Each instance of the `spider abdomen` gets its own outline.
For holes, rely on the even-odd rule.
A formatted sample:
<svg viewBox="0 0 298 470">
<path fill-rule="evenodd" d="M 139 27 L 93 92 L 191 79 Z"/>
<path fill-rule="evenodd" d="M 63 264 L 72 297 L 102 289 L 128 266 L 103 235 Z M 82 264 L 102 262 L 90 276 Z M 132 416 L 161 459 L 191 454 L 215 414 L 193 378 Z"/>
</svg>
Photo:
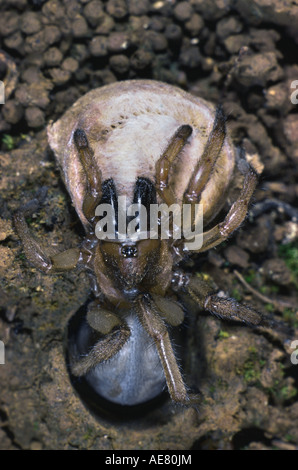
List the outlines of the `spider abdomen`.
<svg viewBox="0 0 298 470">
<path fill-rule="evenodd" d="M 98 364 L 89 372 L 84 376 L 87 382 L 99 396 L 109 401 L 119 405 L 129 406 L 138 405 L 147 402 L 161 394 L 166 384 L 164 373 L 154 342 L 144 330 L 134 312 L 132 312 L 125 320 L 130 330 L 130 336 L 120 351 L 108 361 Z M 77 336 L 76 344 L 76 348 L 79 354 L 84 355 L 88 349 L 89 344 L 92 336 L 92 331 L 88 324 L 82 323 Z"/>
<path fill-rule="evenodd" d="M 155 165 L 171 137 L 181 125 L 190 125 L 193 129 L 193 134 L 177 160 L 173 171 L 180 177 L 173 181 L 176 197 L 181 201 L 190 176 L 201 157 L 214 121 L 215 107 L 203 99 L 192 95 L 176 87 L 152 80 L 127 80 L 92 90 L 81 98 L 55 123 L 48 126 L 49 143 L 62 169 L 64 179 L 76 210 L 83 224 L 88 224 L 82 208 L 86 187 L 80 161 L 73 137 L 75 130 L 79 128 L 84 130 L 94 154 L 94 160 L 102 172 L 102 181 L 112 178 L 118 190 L 118 196 L 126 196 L 130 198 L 133 193 L 136 179 L 141 176 L 155 181 Z M 235 153 L 228 136 L 219 155 L 217 163 L 218 170 L 213 172 L 213 178 L 206 186 L 201 196 L 201 201 L 204 206 L 204 223 L 210 221 L 222 206 L 221 202 L 233 176 Z"/>
</svg>

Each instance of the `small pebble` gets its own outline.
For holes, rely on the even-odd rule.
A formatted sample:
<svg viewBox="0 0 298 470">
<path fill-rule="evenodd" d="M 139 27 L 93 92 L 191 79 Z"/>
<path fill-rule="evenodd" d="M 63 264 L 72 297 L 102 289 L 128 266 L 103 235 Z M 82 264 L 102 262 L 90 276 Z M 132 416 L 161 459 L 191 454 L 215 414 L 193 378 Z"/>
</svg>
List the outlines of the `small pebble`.
<svg viewBox="0 0 298 470">
<path fill-rule="evenodd" d="M 163 21 L 162 18 L 156 17 L 154 17 L 150 20 L 149 25 L 149 29 L 153 30 L 154 31 L 160 32 L 164 30 L 165 26 Z"/>
<path fill-rule="evenodd" d="M 84 61 L 90 56 L 89 51 L 86 45 L 84 44 L 75 44 L 72 46 L 71 55 L 71 56 L 79 62 L 83 62 Z"/>
<path fill-rule="evenodd" d="M 270 233 L 266 219 L 260 218 L 257 223 L 257 226 L 247 226 L 245 229 L 238 232 L 236 240 L 237 240 L 237 245 L 243 249 L 255 254 L 264 252 L 267 250 L 269 241 Z"/>
<path fill-rule="evenodd" d="M 147 43 L 151 50 L 155 52 L 161 52 L 166 50 L 168 46 L 168 43 L 166 38 L 164 34 L 154 31 L 149 31 L 151 30 L 147 31 L 146 31 L 144 35 L 146 43 Z"/>
<path fill-rule="evenodd" d="M 72 73 L 76 72 L 79 66 L 79 65 L 78 61 L 71 57 L 69 57 L 65 59 L 62 64 L 62 69 L 71 73 Z"/>
<path fill-rule="evenodd" d="M 113 19 L 110 15 L 108 15 L 105 13 L 103 13 L 99 20 L 99 22 L 96 28 L 95 33 L 101 35 L 99 34 L 105 35 L 109 34 L 114 28 L 115 27 L 115 23 Z"/>
<path fill-rule="evenodd" d="M 243 268 L 247 268 L 249 264 L 249 255 L 247 252 L 236 245 L 232 245 L 227 248 L 224 253 L 227 260 L 228 261 L 232 264 Z"/>
<path fill-rule="evenodd" d="M 245 87 L 249 87 L 255 85 L 265 86 L 268 81 L 276 81 L 283 78 L 283 71 L 277 62 L 277 59 L 275 53 L 271 52 L 260 54 L 253 54 L 244 56 L 235 67 L 235 76 L 238 82 Z"/>
<path fill-rule="evenodd" d="M 2 11 L 0 17 L 0 36 L 4 37 L 9 35 L 17 31 L 19 27 L 20 22 L 20 18 L 18 14 L 14 11 Z"/>
<path fill-rule="evenodd" d="M 43 22 L 46 24 L 59 24 L 61 19 L 65 21 L 66 15 L 65 9 L 64 7 L 59 0 L 47 0 L 42 7 L 43 18 Z"/>
<path fill-rule="evenodd" d="M 203 28 L 204 26 L 204 22 L 201 16 L 195 13 L 191 17 L 185 24 L 185 27 L 192 37 L 195 36 L 197 36 Z"/>
<path fill-rule="evenodd" d="M 39 451 L 43 449 L 41 448 L 43 448 L 41 443 L 38 441 L 32 441 L 30 445 L 30 450 L 35 450 Z"/>
<path fill-rule="evenodd" d="M 67 17 L 73 20 L 74 18 L 75 20 L 76 16 L 80 14 L 81 8 L 80 2 L 79 2 L 76 0 L 68 0 L 68 2 L 65 2 L 66 12 Z"/>
<path fill-rule="evenodd" d="M 120 55 L 115 55 L 110 58 L 109 62 L 112 70 L 113 70 L 117 73 L 122 74 L 126 73 L 129 69 L 130 63 L 129 59 L 126 55 L 118 54 Z"/>
<path fill-rule="evenodd" d="M 53 25 L 49 25 L 44 28 L 44 40 L 47 45 L 51 45 L 55 43 L 60 41 L 61 37 L 61 31 L 58 27 Z"/>
<path fill-rule="evenodd" d="M 221 19 L 217 24 L 216 27 L 216 32 L 218 37 L 222 39 L 227 37 L 231 34 L 235 35 L 236 34 L 241 32 L 242 28 L 242 23 L 236 18 L 232 16 Z"/>
<path fill-rule="evenodd" d="M 90 54 L 96 57 L 103 57 L 107 55 L 107 38 L 104 36 L 96 36 L 90 41 L 89 46 Z"/>
<path fill-rule="evenodd" d="M 23 107 L 15 100 L 9 100 L 3 105 L 2 110 L 3 115 L 6 121 L 11 124 L 16 124 L 19 122 L 23 115 Z"/>
<path fill-rule="evenodd" d="M 191 5 L 190 2 L 184 1 L 182 1 L 175 6 L 173 11 L 175 18 L 179 21 L 184 22 L 189 21 L 193 13 L 193 10 Z"/>
<path fill-rule="evenodd" d="M 265 91 L 266 102 L 266 106 L 270 109 L 280 109 L 285 103 L 288 98 L 288 90 L 284 83 L 280 83 L 278 84 L 273 86 L 269 88 Z"/>
<path fill-rule="evenodd" d="M 150 66 L 152 64 L 154 57 L 152 53 L 151 52 L 140 49 L 139 48 L 132 56 L 130 60 L 132 68 L 136 70 L 143 70 Z"/>
<path fill-rule="evenodd" d="M 103 15 L 103 7 L 102 2 L 101 2 L 97 0 L 92 0 L 91 2 L 87 3 L 87 4 L 84 8 L 83 14 L 86 19 L 88 22 L 92 27 L 96 27 L 99 23 L 99 22 Z"/>
<path fill-rule="evenodd" d="M 37 13 L 33 12 L 26 12 L 22 15 L 21 19 L 21 23 L 20 28 L 22 32 L 28 35 L 36 33 L 40 31 L 42 26 L 38 16 Z"/>
<path fill-rule="evenodd" d="M 40 108 L 36 107 L 27 107 L 25 111 L 25 116 L 28 126 L 34 128 L 38 128 L 44 126 L 45 120 L 44 113 Z"/>
<path fill-rule="evenodd" d="M 52 67 L 58 66 L 61 62 L 63 58 L 63 56 L 60 50 L 56 47 L 51 47 L 44 53 L 44 57 L 45 63 L 47 66 Z"/>
<path fill-rule="evenodd" d="M 129 37 L 127 33 L 123 32 L 115 32 L 111 33 L 107 40 L 107 49 L 112 53 L 117 53 L 122 52 L 128 48 L 130 44 Z"/>
<path fill-rule="evenodd" d="M 30 106 L 36 106 L 42 108 L 46 108 L 50 102 L 49 95 L 49 91 L 53 86 L 49 80 L 44 79 L 39 82 L 35 83 L 22 84 L 17 87 L 15 92 L 15 96 L 19 103 L 25 107 Z"/>
<path fill-rule="evenodd" d="M 5 46 L 10 49 L 16 50 L 18 53 L 23 55 L 25 51 L 24 46 L 24 39 L 21 34 L 20 31 L 18 31 L 13 34 L 5 38 L 4 41 Z"/>
<path fill-rule="evenodd" d="M 190 68 L 195 68 L 199 66 L 201 62 L 201 58 L 200 53 L 198 48 L 194 46 L 191 46 L 181 51 L 180 56 L 180 60 L 183 65 Z"/>
<path fill-rule="evenodd" d="M 127 2 L 123 0 L 108 0 L 106 7 L 107 12 L 112 16 L 117 19 L 123 19 L 128 13 L 128 11 Z"/>
<path fill-rule="evenodd" d="M 88 24 L 83 16 L 78 15 L 74 20 L 71 26 L 71 30 L 73 35 L 75 38 L 79 38 L 88 36 L 89 32 Z"/>
<path fill-rule="evenodd" d="M 176 24 L 172 23 L 168 25 L 167 26 L 165 30 L 165 37 L 170 41 L 177 42 L 175 41 L 180 41 L 182 37 L 182 30 L 180 26 Z"/>
<path fill-rule="evenodd" d="M 283 260 L 279 258 L 273 258 L 264 262 L 262 266 L 263 271 L 266 276 L 274 282 L 280 285 L 287 285 L 291 282 L 292 276 L 290 271 Z"/>
<path fill-rule="evenodd" d="M 58 68 L 53 68 L 49 70 L 49 72 L 52 78 L 53 82 L 57 85 L 62 85 L 66 83 L 71 77 L 71 73 L 69 71 Z"/>
<path fill-rule="evenodd" d="M 146 15 L 150 9 L 150 4 L 149 0 L 141 0 L 143 1 L 137 0 L 130 0 L 128 6 L 130 15 L 137 16 Z"/>
</svg>

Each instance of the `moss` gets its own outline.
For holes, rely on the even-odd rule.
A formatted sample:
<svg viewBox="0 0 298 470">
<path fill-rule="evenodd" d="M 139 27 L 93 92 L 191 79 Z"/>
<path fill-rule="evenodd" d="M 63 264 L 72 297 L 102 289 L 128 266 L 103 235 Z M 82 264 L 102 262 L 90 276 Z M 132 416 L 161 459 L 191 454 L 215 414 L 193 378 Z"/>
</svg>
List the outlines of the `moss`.
<svg viewBox="0 0 298 470">
<path fill-rule="evenodd" d="M 245 382 L 250 383 L 254 383 L 258 381 L 260 377 L 260 371 L 255 368 L 255 364 L 253 361 L 249 360 L 248 359 L 245 363 L 243 370 L 243 375 Z"/>
<path fill-rule="evenodd" d="M 255 270 L 251 269 L 249 269 L 247 273 L 244 275 L 244 279 L 247 281 L 245 282 L 252 283 L 256 276 L 256 274 Z"/>
<path fill-rule="evenodd" d="M 263 285 L 265 286 L 261 286 L 260 289 L 259 289 L 262 294 L 268 295 L 274 293 L 276 294 L 279 293 L 280 289 L 280 286 L 276 285 Z"/>
<path fill-rule="evenodd" d="M 226 339 L 230 337 L 228 336 L 230 336 L 228 332 L 221 330 L 220 331 L 218 335 L 218 338 L 221 339 Z"/>
<path fill-rule="evenodd" d="M 30 141 L 30 136 L 22 133 L 20 135 L 14 136 L 13 136 L 9 134 L 3 134 L 2 139 L 2 143 L 4 147 L 4 150 L 8 150 L 9 151 L 14 149 L 18 147 L 22 141 Z"/>
<path fill-rule="evenodd" d="M 278 380 L 276 380 L 273 386 L 269 389 L 268 389 L 277 402 L 284 402 L 291 399 L 297 395 L 297 389 L 293 386 L 289 385 L 285 385 L 281 386 L 282 382 Z"/>
<path fill-rule="evenodd" d="M 292 398 L 297 395 L 297 389 L 293 387 L 290 387 L 286 385 L 280 389 L 280 393 L 281 397 L 285 400 L 288 400 Z"/>
<path fill-rule="evenodd" d="M 280 289 L 280 287 L 276 285 L 271 285 L 269 288 L 271 293 L 279 293 Z"/>
<path fill-rule="evenodd" d="M 14 139 L 11 135 L 7 134 L 4 134 L 2 138 L 2 142 L 6 150 L 11 150 L 15 148 L 15 144 Z"/>
<path fill-rule="evenodd" d="M 283 258 L 287 266 L 291 271 L 293 275 L 293 280 L 297 287 L 298 285 L 298 242 L 296 241 L 291 243 L 283 245 L 280 245 L 278 249 L 278 253 L 281 258 Z"/>
<path fill-rule="evenodd" d="M 85 440 L 88 440 L 93 437 L 94 433 L 94 429 L 89 427 L 86 431 L 82 438 Z"/>
<path fill-rule="evenodd" d="M 273 304 L 269 303 L 268 302 L 265 306 L 265 308 L 268 312 L 272 313 L 270 312 L 274 312 L 275 308 Z"/>
<path fill-rule="evenodd" d="M 283 363 L 279 363 L 279 370 L 277 371 L 277 375 L 274 381 L 272 386 L 267 388 L 267 391 L 277 403 L 282 403 L 289 400 L 293 398 L 297 395 L 298 390 L 297 389 L 292 382 L 287 380 L 285 376 L 285 367 Z"/>
<path fill-rule="evenodd" d="M 285 308 L 283 311 L 283 317 L 285 321 L 295 328 L 298 328 L 298 317 L 297 312 L 289 308 Z"/>
<path fill-rule="evenodd" d="M 35 421 L 33 424 L 34 429 L 35 431 L 39 431 L 39 426 L 40 428 L 39 423 L 40 422 Z"/>
<path fill-rule="evenodd" d="M 251 384 L 259 382 L 261 366 L 261 361 L 259 360 L 258 353 L 256 348 L 252 346 L 252 347 L 249 348 L 249 356 L 245 361 L 242 367 L 237 371 L 239 375 L 243 376 L 245 382 Z"/>
<path fill-rule="evenodd" d="M 231 293 L 233 298 L 238 301 L 241 301 L 242 297 L 242 296 L 238 289 L 236 288 L 234 288 Z"/>
</svg>

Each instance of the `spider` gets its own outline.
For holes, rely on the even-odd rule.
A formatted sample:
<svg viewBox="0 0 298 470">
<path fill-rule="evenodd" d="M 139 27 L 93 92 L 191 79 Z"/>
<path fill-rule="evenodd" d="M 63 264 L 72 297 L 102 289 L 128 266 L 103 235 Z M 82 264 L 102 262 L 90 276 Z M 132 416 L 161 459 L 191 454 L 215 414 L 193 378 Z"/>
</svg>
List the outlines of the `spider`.
<svg viewBox="0 0 298 470">
<path fill-rule="evenodd" d="M 49 257 L 29 232 L 25 217 L 36 208 L 36 204 L 28 204 L 16 212 L 13 222 L 22 241 L 27 259 L 42 272 L 51 273 L 83 266 L 89 273 L 94 297 L 69 348 L 70 369 L 73 376 L 86 378 L 98 395 L 116 404 L 131 406 L 147 402 L 160 394 L 166 385 L 172 400 L 179 404 L 195 404 L 198 397 L 189 395 L 174 353 L 168 326 L 177 327 L 184 322 L 183 296 L 188 295 L 198 307 L 222 319 L 239 321 L 251 326 L 263 325 L 262 314 L 232 298 L 221 298 L 204 280 L 181 270 L 180 263 L 185 257 L 211 249 L 226 240 L 243 223 L 258 180 L 257 173 L 243 157 L 238 159 L 238 166 L 244 178 L 242 189 L 223 221 L 204 231 L 201 247 L 193 251 L 187 250 L 184 237 L 175 240 L 171 231 L 168 238 L 120 239 L 117 232 L 118 220 L 114 219 L 115 239 L 99 239 L 96 233 L 97 218 L 95 209 L 103 203 L 117 209 L 119 195 L 125 195 L 130 202 L 146 207 L 149 218 L 152 204 L 163 203 L 169 206 L 177 204 L 181 207 L 186 204 L 193 208 L 200 202 L 204 208 L 204 225 L 208 225 L 223 206 L 233 176 L 236 153 L 227 136 L 226 119 L 220 106 L 214 114 L 213 106 L 175 87 L 150 80 L 133 80 L 114 84 L 90 92 L 79 100 L 57 123 L 49 125 L 48 132 L 50 144 L 62 169 L 62 176 L 87 235 L 80 246 Z"/>
</svg>

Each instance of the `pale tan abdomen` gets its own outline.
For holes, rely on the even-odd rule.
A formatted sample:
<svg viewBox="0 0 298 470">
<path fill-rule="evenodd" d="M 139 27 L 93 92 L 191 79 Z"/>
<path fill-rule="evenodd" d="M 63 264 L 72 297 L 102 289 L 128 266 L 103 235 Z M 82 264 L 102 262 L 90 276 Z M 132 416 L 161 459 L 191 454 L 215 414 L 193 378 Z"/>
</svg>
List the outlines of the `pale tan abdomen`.
<svg viewBox="0 0 298 470">
<path fill-rule="evenodd" d="M 81 221 L 86 224 L 86 220 L 81 208 L 85 190 L 85 181 L 81 169 L 81 164 L 72 137 L 78 127 L 84 130 L 102 173 L 103 180 L 113 178 L 119 195 L 126 195 L 129 200 L 132 196 L 136 178 L 142 176 L 155 180 L 155 164 L 178 127 L 184 124 L 192 125 L 193 131 L 189 141 L 171 171 L 171 183 L 174 187 L 176 196 L 180 200 L 197 162 L 200 158 L 213 125 L 215 110 L 213 105 L 175 87 L 159 82 L 147 80 L 133 80 L 117 83 L 93 90 L 81 98 L 55 123 L 48 126 L 49 142 L 61 167 L 65 182 Z M 214 173 L 203 192 L 201 201 L 204 205 L 204 223 L 209 222 L 221 207 L 221 202 L 230 182 L 233 173 L 235 156 L 233 147 L 227 137 L 218 159 Z"/>
</svg>

